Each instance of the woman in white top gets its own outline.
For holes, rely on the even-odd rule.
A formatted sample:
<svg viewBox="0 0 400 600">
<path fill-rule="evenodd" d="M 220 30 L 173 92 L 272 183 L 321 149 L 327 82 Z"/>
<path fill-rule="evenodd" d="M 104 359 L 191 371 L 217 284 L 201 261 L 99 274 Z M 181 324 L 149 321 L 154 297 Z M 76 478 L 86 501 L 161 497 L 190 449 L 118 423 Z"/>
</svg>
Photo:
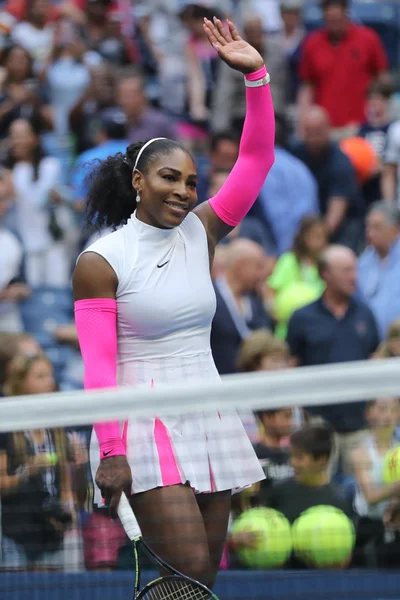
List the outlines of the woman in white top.
<svg viewBox="0 0 400 600">
<path fill-rule="evenodd" d="M 63 240 L 63 234 L 56 217 L 58 209 L 51 205 L 51 193 L 61 181 L 61 165 L 57 158 L 45 156 L 41 147 L 38 126 L 36 120 L 18 119 L 11 124 L 9 137 L 10 153 L 6 164 L 12 171 L 12 193 L 15 204 L 16 231 L 22 242 L 26 256 L 25 272 L 28 285 L 34 287 L 45 285 L 61 287 L 67 285 L 70 275 L 70 250 Z"/>
<path fill-rule="evenodd" d="M 211 354 L 210 333 L 216 302 L 210 275 L 210 268 L 217 242 L 242 220 L 257 197 L 274 159 L 274 116 L 266 68 L 259 53 L 239 37 L 231 22 L 225 30 L 219 20 L 205 21 L 204 27 L 211 43 L 221 58 L 244 75 L 248 104 L 239 157 L 225 185 L 213 198 L 197 207 L 196 168 L 188 151 L 175 141 L 160 138 L 129 146 L 125 155 L 118 154 L 100 163 L 88 194 L 89 216 L 100 226 L 119 227 L 116 231 L 99 239 L 80 256 L 74 275 L 75 317 L 85 368 L 85 388 L 114 387 L 118 385 L 154 388 L 181 381 L 218 380 L 219 376 Z M 97 440 L 92 440 L 92 468 L 97 469 L 96 482 L 106 501 L 115 510 L 123 489 L 129 495 L 144 536 L 158 554 L 180 571 L 211 586 L 217 573 L 226 535 L 232 491 L 263 479 L 263 473 L 237 412 L 222 410 L 169 416 L 130 419 L 122 424 L 115 422 L 95 425 Z"/>
</svg>

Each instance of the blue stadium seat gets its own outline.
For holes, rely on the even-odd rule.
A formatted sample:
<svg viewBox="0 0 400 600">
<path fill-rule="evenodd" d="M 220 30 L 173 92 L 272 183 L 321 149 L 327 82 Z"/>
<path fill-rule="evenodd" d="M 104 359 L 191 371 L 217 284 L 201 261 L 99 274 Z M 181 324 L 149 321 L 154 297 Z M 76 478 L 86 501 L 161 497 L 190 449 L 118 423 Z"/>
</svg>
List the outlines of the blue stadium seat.
<svg viewBox="0 0 400 600">
<path fill-rule="evenodd" d="M 58 325 L 70 323 L 73 319 L 73 303 L 72 292 L 70 288 L 63 289 L 48 287 L 41 287 L 33 290 L 31 296 L 24 302 L 20 306 L 22 319 L 25 331 L 33 335 L 41 345 L 46 346 L 56 343 L 52 334 Z"/>
</svg>

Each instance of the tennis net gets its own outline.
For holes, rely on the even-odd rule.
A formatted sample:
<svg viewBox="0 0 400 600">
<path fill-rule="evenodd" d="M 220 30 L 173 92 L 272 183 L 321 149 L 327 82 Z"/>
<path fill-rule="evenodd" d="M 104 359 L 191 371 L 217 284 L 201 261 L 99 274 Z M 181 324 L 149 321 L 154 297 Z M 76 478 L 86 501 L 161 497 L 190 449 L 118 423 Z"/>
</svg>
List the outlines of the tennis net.
<svg viewBox="0 0 400 600">
<path fill-rule="evenodd" d="M 254 444 L 266 477 L 265 482 L 234 495 L 227 539 L 215 590 L 221 600 L 301 599 L 391 599 L 400 598 L 400 545 L 396 529 L 383 524 L 383 514 L 396 495 L 398 401 L 400 386 L 400 359 L 390 359 L 224 377 L 223 384 L 199 381 L 148 390 L 129 389 L 61 393 L 3 398 L 0 404 L 0 493 L 2 517 L 0 571 L 0 600 L 115 600 L 132 598 L 134 571 L 131 548 L 117 519 L 112 519 L 96 491 L 92 473 L 98 452 L 90 449 L 93 424 L 113 419 L 134 421 L 144 426 L 156 416 L 164 423 L 178 416 L 218 412 L 221 416 L 237 410 Z M 326 507 L 320 522 L 315 513 L 305 539 L 295 532 L 296 524 L 309 508 L 333 505 L 336 511 L 331 518 Z M 354 534 L 346 555 L 345 543 L 338 533 L 345 517 Z M 144 583 L 156 577 L 154 566 L 145 559 L 141 562 Z M 241 460 L 242 448 L 232 440 L 229 465 Z M 392 486 L 392 492 L 378 503 L 376 493 Z M 245 537 L 256 521 L 259 532 L 254 538 Z M 278 512 L 290 531 L 285 543 L 286 526 L 276 519 Z M 276 513 L 253 512 L 267 506 Z M 258 519 L 241 526 L 249 514 Z M 315 535 L 316 522 L 325 535 Z M 265 530 L 269 545 L 261 544 Z M 370 456 L 365 467 L 357 464 Z M 325 462 L 328 441 L 332 447 Z M 392 466 L 391 481 L 385 472 Z M 218 521 L 218 513 L 208 518 Z M 391 451 L 391 461 L 385 460 Z"/>
</svg>

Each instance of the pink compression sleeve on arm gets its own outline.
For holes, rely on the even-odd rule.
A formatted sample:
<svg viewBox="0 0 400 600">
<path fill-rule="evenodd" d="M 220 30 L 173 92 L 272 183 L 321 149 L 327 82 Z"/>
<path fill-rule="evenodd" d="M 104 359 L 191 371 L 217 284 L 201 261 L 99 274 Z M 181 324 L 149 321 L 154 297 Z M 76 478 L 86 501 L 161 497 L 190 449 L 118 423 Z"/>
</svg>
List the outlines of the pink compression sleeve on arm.
<svg viewBox="0 0 400 600">
<path fill-rule="evenodd" d="M 238 225 L 248 212 L 256 200 L 274 160 L 275 125 L 272 99 L 269 84 L 254 88 L 246 87 L 246 117 L 242 134 L 238 159 L 225 183 L 220 190 L 209 202 L 212 209 L 223 222 L 233 227 Z M 267 73 L 265 65 L 262 69 L 244 76 L 250 81 L 262 79 Z"/>
<path fill-rule="evenodd" d="M 117 387 L 116 369 L 117 347 L 117 328 L 116 323 L 117 307 L 115 299 L 103 298 L 80 300 L 75 302 L 75 321 L 85 369 L 84 384 L 85 389 L 97 389 L 111 387 Z M 126 451 L 121 436 L 120 423 L 116 421 L 94 425 L 100 448 L 100 458 L 118 455 L 125 455 Z"/>
</svg>

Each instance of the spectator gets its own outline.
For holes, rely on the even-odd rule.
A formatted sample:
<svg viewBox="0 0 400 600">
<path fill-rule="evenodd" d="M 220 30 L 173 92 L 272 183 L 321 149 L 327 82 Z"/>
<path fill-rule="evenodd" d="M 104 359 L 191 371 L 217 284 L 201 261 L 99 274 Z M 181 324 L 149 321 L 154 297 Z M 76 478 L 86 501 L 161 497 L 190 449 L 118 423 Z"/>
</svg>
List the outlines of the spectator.
<svg viewBox="0 0 400 600">
<path fill-rule="evenodd" d="M 220 172 L 222 179 L 222 173 L 231 171 L 238 157 L 239 149 L 239 137 L 230 131 L 224 131 L 211 136 L 209 146 L 210 146 L 209 155 L 197 156 L 197 162 L 199 179 L 197 189 L 199 204 L 211 197 L 211 176 L 213 172 Z"/>
<path fill-rule="evenodd" d="M 294 412 L 290 407 L 274 410 L 261 410 L 256 413 L 258 424 L 258 434 L 256 438 L 254 429 L 249 430 L 250 419 L 244 419 L 244 412 L 240 411 L 240 415 L 248 433 L 254 444 L 255 451 L 263 467 L 266 479 L 253 486 L 253 504 L 265 505 L 267 496 L 273 484 L 292 475 L 293 471 L 289 463 L 289 438 L 294 426 Z M 290 363 L 288 347 L 285 343 L 277 339 L 267 330 L 256 330 L 242 344 L 239 352 L 238 365 L 239 370 L 243 372 L 266 371 L 272 371 L 290 368 Z"/>
<path fill-rule="evenodd" d="M 359 128 L 358 135 L 366 139 L 374 149 L 380 159 L 383 159 L 387 136 L 391 120 L 391 110 L 390 103 L 393 92 L 393 87 L 390 83 L 383 81 L 376 81 L 370 87 L 368 91 L 366 110 L 366 119 Z"/>
<path fill-rule="evenodd" d="M 363 222 L 363 202 L 353 166 L 347 156 L 334 144 L 330 142 L 330 128 L 329 117 L 325 110 L 319 107 L 314 107 L 309 109 L 304 121 L 304 141 L 296 143 L 293 148 L 293 153 L 307 165 L 317 180 L 319 199 L 319 207 L 332 242 L 345 245 L 356 251 L 360 244 L 362 238 Z"/>
<path fill-rule="evenodd" d="M 265 327 L 271 330 L 272 322 L 263 305 L 259 290 L 264 280 L 265 272 L 265 254 L 259 245 L 249 240 L 239 239 L 231 243 L 229 247 L 228 263 L 225 273 L 215 281 L 215 289 L 217 300 L 217 309 L 213 320 L 211 332 L 211 346 L 215 364 L 220 374 L 234 373 L 237 369 L 236 360 L 241 341 L 247 337 L 253 330 Z"/>
<path fill-rule="evenodd" d="M 3 219 L 9 207 L 10 183 L 10 177 L 3 173 L 3 180 L 0 179 L 0 246 L 1 250 L 0 257 L 0 331 L 14 333 L 21 332 L 23 328 L 17 304 L 17 302 L 26 298 L 29 294 L 29 289 L 20 281 L 23 255 L 23 250 L 20 242 L 17 237 L 2 224 Z"/>
<path fill-rule="evenodd" d="M 261 18 L 256 15 L 252 15 L 247 18 L 244 25 L 244 38 L 259 51 L 268 66 L 268 71 L 271 77 L 271 92 L 275 107 L 278 107 L 280 112 L 284 112 L 287 102 L 286 98 L 287 84 L 287 65 L 281 36 L 265 35 L 263 31 Z M 245 110 L 245 91 L 240 73 L 229 68 L 227 64 L 221 62 L 219 66 L 218 79 L 215 95 L 212 120 L 213 130 L 218 132 L 230 129 L 241 131 L 244 122 Z"/>
<path fill-rule="evenodd" d="M 71 1 L 67 0 L 67 1 L 58 3 L 49 7 L 48 18 L 48 22 L 51 23 L 58 21 L 61 17 L 69 18 L 78 24 L 84 22 L 85 18 L 85 15 L 77 5 L 80 1 L 78 3 L 73 0 Z M 17 21 L 26 20 L 29 9 L 29 3 L 24 0 L 6 0 L 5 5 L 5 9 L 9 15 L 13 17 Z"/>
<path fill-rule="evenodd" d="M 116 76 L 114 71 L 110 65 L 103 64 L 91 69 L 91 82 L 85 93 L 81 97 L 77 103 L 71 110 L 69 116 L 69 124 L 71 130 L 77 138 L 76 145 L 76 149 L 79 154 L 86 150 L 91 149 L 95 143 L 94 136 L 95 125 L 97 121 L 97 114 L 105 109 L 115 107 L 115 98 Z"/>
<path fill-rule="evenodd" d="M 365 103 L 368 89 L 373 80 L 379 77 L 383 78 L 388 68 L 388 60 L 381 41 L 376 33 L 370 28 L 351 22 L 347 16 L 348 0 L 323 0 L 322 4 L 325 26 L 309 35 L 305 42 L 300 67 L 300 76 L 302 83 L 299 93 L 300 119 L 305 117 L 310 106 L 315 102 L 327 111 L 333 128 L 351 135 L 356 127 L 365 120 Z"/>
<path fill-rule="evenodd" d="M 188 94 L 187 100 L 189 117 L 192 122 L 201 126 L 206 126 L 209 116 L 209 111 L 212 101 L 212 96 L 215 83 L 218 53 L 209 45 L 203 28 L 204 18 L 212 20 L 214 15 L 220 11 L 208 9 L 200 3 L 190 3 L 183 10 L 181 14 L 182 21 L 188 32 L 188 37 L 185 48 Z"/>
<path fill-rule="evenodd" d="M 372 205 L 367 217 L 366 228 L 367 239 L 369 244 L 359 259 L 359 271 L 358 284 L 361 295 L 372 311 L 378 326 L 380 338 L 384 340 L 391 322 L 400 317 L 400 231 L 400 213 L 398 209 L 383 202 L 379 202 Z"/>
<path fill-rule="evenodd" d="M 88 67 L 83 63 L 84 46 L 77 33 L 69 22 L 61 22 L 55 31 L 54 42 L 51 57 L 50 55 L 45 79 L 49 97 L 54 113 L 54 130 L 57 136 L 66 136 L 69 132 L 69 114 L 78 100 L 88 87 L 90 83 L 90 73 Z"/>
<path fill-rule="evenodd" d="M 392 322 L 388 330 L 387 336 L 385 340 L 380 344 L 375 354 L 374 353 L 374 358 L 383 358 L 400 357 L 400 319 L 396 319 L 396 320 Z"/>
<path fill-rule="evenodd" d="M 299 80 L 298 73 L 303 43 L 306 34 L 302 19 L 302 8 L 303 4 L 302 0 L 281 0 L 280 6 L 283 25 L 283 32 L 285 53 L 288 71 L 288 79 L 286 91 L 286 98 L 290 105 L 295 104 L 299 86 Z"/>
<path fill-rule="evenodd" d="M 382 163 L 387 142 L 387 136 L 391 120 L 390 113 L 390 102 L 393 91 L 393 87 L 388 82 L 376 81 L 370 88 L 368 92 L 366 115 L 366 120 L 361 126 L 357 134 L 366 140 L 374 150 L 380 161 Z M 367 206 L 381 199 L 381 178 L 382 172 L 380 163 L 379 173 L 374 174 L 363 184 L 363 193 Z"/>
<path fill-rule="evenodd" d="M 4 138 L 7 135 L 10 124 L 15 120 L 19 118 L 35 118 L 41 120 L 41 124 L 43 129 L 52 127 L 52 118 L 50 106 L 45 103 L 41 97 L 38 82 L 33 78 L 32 63 L 32 59 L 29 53 L 23 46 L 17 45 L 12 45 L 3 52 L 1 63 L 4 68 L 4 72 L 0 96 L 0 138 Z"/>
<path fill-rule="evenodd" d="M 333 506 L 345 512 L 348 516 L 352 516 L 352 510 L 351 505 L 339 487 L 331 482 L 329 471 L 329 460 L 333 451 L 334 435 L 331 429 L 324 425 L 306 425 L 292 433 L 290 441 L 290 462 L 294 470 L 294 478 L 290 478 L 273 486 L 271 489 L 268 501 L 268 506 L 282 512 L 292 524 L 305 510 L 314 506 L 323 505 Z"/>
<path fill-rule="evenodd" d="M 127 122 L 125 114 L 119 108 L 110 108 L 99 113 L 98 120 L 97 130 L 94 135 L 95 139 L 95 146 L 79 155 L 75 163 L 71 179 L 72 186 L 74 191 L 75 201 L 84 207 L 87 191 L 87 178 L 98 160 L 104 160 L 109 156 L 119 153 L 125 154 L 126 149 L 129 144 L 127 140 Z"/>
<path fill-rule="evenodd" d="M 212 135 L 210 143 L 210 156 L 212 168 L 215 170 L 222 169 L 231 171 L 238 157 L 239 149 L 239 138 L 233 133 L 226 131 Z"/>
<path fill-rule="evenodd" d="M 319 217 L 311 216 L 303 219 L 295 239 L 292 251 L 284 253 L 278 260 L 271 275 L 268 279 L 268 286 L 273 294 L 272 304 L 274 308 L 273 313 L 278 323 L 275 334 L 282 339 L 286 338 L 287 323 L 292 313 L 309 301 L 311 297 L 316 298 L 320 296 L 324 289 L 324 284 L 320 277 L 317 266 L 320 254 L 327 246 L 326 230 L 323 222 Z"/>
<path fill-rule="evenodd" d="M 395 398 L 381 398 L 369 403 L 367 407 L 366 416 L 368 424 L 368 435 L 363 444 L 354 450 L 352 457 L 353 467 L 358 487 L 358 492 L 355 503 L 356 509 L 361 518 L 358 524 L 358 547 L 373 546 L 377 561 L 377 566 L 383 568 L 394 567 L 398 568 L 400 562 L 399 543 L 387 542 L 383 520 L 385 512 L 391 499 L 398 496 L 400 492 L 400 481 L 390 485 L 385 484 L 383 479 L 384 461 L 387 452 L 396 446 L 395 431 L 399 421 L 399 400 Z"/>
<path fill-rule="evenodd" d="M 51 193 L 60 181 L 61 169 L 59 161 L 52 157 L 46 157 L 43 152 L 36 122 L 18 119 L 10 127 L 10 153 L 6 165 L 12 169 L 13 200 L 16 208 L 16 230 L 23 244 L 26 255 L 26 275 L 27 283 L 31 286 L 49 285 L 64 286 L 68 284 L 70 273 L 70 257 L 68 253 L 69 248 L 62 241 L 63 233 L 57 221 L 56 210 L 51 208 Z"/>
<path fill-rule="evenodd" d="M 386 149 L 384 153 L 384 165 L 382 177 L 382 197 L 386 202 L 396 204 L 400 207 L 400 187 L 399 183 L 400 179 L 400 121 L 396 121 L 390 125 L 387 135 L 387 140 Z"/>
<path fill-rule="evenodd" d="M 64 430 L 40 430 L 0 434 L 0 482 L 2 509 L 2 528 L 3 534 L 1 567 L 7 570 L 31 570 L 45 567 L 55 569 L 64 567 L 63 541 L 64 532 L 72 521 L 73 496 L 68 471 L 68 453 L 67 442 Z M 4 388 L 6 395 L 11 396 L 24 394 L 47 393 L 55 391 L 55 383 L 50 363 L 42 354 L 29 357 L 17 356 L 12 361 L 8 369 Z"/>
<path fill-rule="evenodd" d="M 0 332 L 0 397 L 3 397 L 3 388 L 9 365 L 13 358 L 18 355 L 27 356 L 37 355 L 41 352 L 41 348 L 34 338 L 24 333 L 14 333 Z"/>
<path fill-rule="evenodd" d="M 48 24 L 49 18 L 50 3 L 49 0 L 28 0 L 28 4 L 26 20 L 16 24 L 12 32 L 12 39 L 27 50 L 33 58 L 36 73 L 41 73 L 50 54 L 53 45 L 54 35 L 54 29 L 52 25 Z"/>
<path fill-rule="evenodd" d="M 319 267 L 320 275 L 327 287 L 320 299 L 300 309 L 293 314 L 289 322 L 287 340 L 292 353 L 303 366 L 327 364 L 368 359 L 376 350 L 379 340 L 377 326 L 371 310 L 363 303 L 353 297 L 356 289 L 357 278 L 356 257 L 352 251 L 345 247 L 331 246 L 321 255 Z M 320 416 L 331 424 L 338 433 L 339 448 L 343 464 L 343 470 L 346 475 L 351 473 L 351 451 L 365 438 L 364 401 L 351 404 L 335 404 L 331 406 L 312 407 L 308 409 L 311 414 Z"/>
<path fill-rule="evenodd" d="M 137 73 L 133 72 L 122 75 L 117 86 L 117 99 L 118 103 L 125 114 L 128 122 L 128 139 L 133 143 L 157 137 L 163 137 L 176 139 L 176 133 L 175 128 L 170 119 L 161 112 L 150 107 L 145 93 L 143 77 Z"/>
<path fill-rule="evenodd" d="M 288 140 L 288 128 L 286 120 L 281 115 L 276 115 L 275 148 L 275 161 L 265 182 L 255 206 L 250 213 L 258 218 L 263 224 L 268 234 L 269 240 L 268 252 L 276 257 L 291 249 L 302 218 L 319 213 L 318 190 L 316 180 L 306 165 L 287 150 Z"/>
<path fill-rule="evenodd" d="M 110 10 L 112 6 L 112 0 L 90 0 L 87 2 L 86 13 L 87 19 L 85 25 L 81 29 L 80 36 L 87 50 L 92 53 L 97 53 L 99 60 L 103 59 L 116 66 L 123 66 L 133 62 L 138 58 L 137 56 L 128 45 L 121 32 L 121 26 L 118 13 Z"/>
</svg>

